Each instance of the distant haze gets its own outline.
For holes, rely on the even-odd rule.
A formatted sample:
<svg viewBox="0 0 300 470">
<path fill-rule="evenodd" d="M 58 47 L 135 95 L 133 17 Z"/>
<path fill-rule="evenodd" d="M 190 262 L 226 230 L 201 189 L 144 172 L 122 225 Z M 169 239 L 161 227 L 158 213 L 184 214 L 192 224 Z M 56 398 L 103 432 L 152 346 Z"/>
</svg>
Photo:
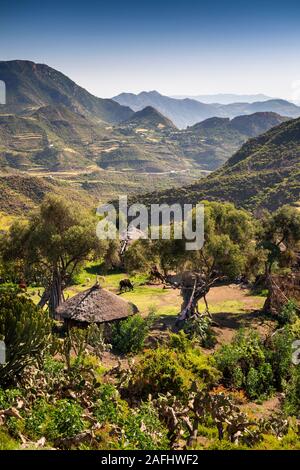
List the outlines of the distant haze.
<svg viewBox="0 0 300 470">
<path fill-rule="evenodd" d="M 275 98 L 262 94 L 247 94 L 243 95 L 233 94 L 229 94 L 217 93 L 219 94 L 205 95 L 198 95 L 194 96 L 188 95 L 172 95 L 173 98 L 181 99 L 188 98 L 196 100 L 205 103 L 212 104 L 217 103 L 221 104 L 242 103 L 248 103 L 261 102 L 269 100 Z"/>
</svg>

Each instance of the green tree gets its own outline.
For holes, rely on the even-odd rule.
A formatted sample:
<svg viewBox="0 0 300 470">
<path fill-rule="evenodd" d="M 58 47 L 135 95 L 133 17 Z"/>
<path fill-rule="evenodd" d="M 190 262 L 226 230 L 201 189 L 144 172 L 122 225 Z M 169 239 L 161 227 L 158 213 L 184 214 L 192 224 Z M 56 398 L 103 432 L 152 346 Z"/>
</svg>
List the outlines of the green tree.
<svg viewBox="0 0 300 470">
<path fill-rule="evenodd" d="M 42 203 L 38 211 L 31 215 L 28 222 L 17 222 L 11 228 L 1 247 L 3 261 L 8 262 L 13 260 L 17 263 L 21 262 L 22 271 L 20 275 L 26 278 L 37 278 L 45 288 L 45 290 L 40 302 L 41 308 L 48 303 L 50 313 L 54 315 L 56 309 L 64 299 L 63 291 L 70 281 L 75 272 L 83 262 L 101 254 L 104 250 L 105 244 L 96 237 L 96 223 L 92 215 L 82 209 L 78 210 L 77 206 L 73 205 L 54 195 L 50 195 Z"/>
<path fill-rule="evenodd" d="M 227 276 L 231 279 L 245 272 L 249 257 L 254 255 L 255 247 L 256 223 L 251 214 L 244 210 L 238 209 L 231 203 L 210 202 L 204 201 L 205 209 L 205 220 L 204 224 L 205 240 L 203 247 L 199 250 L 195 251 L 185 251 L 185 240 L 160 240 L 154 244 L 158 255 L 160 259 L 160 263 L 164 270 L 176 270 L 189 269 L 204 272 L 209 278 L 215 270 L 222 276 Z"/>
<path fill-rule="evenodd" d="M 298 209 L 288 206 L 283 206 L 273 214 L 266 214 L 263 219 L 262 228 L 260 235 L 260 241 L 259 245 L 267 251 L 267 259 L 265 267 L 266 275 L 270 274 L 274 265 L 276 262 L 282 267 L 289 267 L 295 258 L 296 252 L 299 246 L 300 238 L 300 213 Z"/>
</svg>

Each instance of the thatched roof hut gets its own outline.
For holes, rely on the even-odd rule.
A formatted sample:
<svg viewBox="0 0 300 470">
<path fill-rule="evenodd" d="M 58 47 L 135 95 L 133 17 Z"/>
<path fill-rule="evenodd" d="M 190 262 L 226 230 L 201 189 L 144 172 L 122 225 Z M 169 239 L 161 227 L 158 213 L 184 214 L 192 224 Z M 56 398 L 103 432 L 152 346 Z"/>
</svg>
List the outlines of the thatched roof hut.
<svg viewBox="0 0 300 470">
<path fill-rule="evenodd" d="M 73 325 L 77 324 L 83 326 L 92 323 L 102 324 L 124 319 L 138 312 L 137 306 L 124 300 L 118 296 L 96 285 L 91 288 L 80 293 L 69 299 L 59 306 L 56 311 L 57 315 L 57 319 L 63 320 L 67 323 Z"/>
</svg>

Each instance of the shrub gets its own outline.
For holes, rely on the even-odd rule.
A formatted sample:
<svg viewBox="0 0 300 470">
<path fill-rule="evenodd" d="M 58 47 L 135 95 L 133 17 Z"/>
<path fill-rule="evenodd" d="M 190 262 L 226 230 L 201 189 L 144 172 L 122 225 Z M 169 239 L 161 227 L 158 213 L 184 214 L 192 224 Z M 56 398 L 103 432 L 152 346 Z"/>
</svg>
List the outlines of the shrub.
<svg viewBox="0 0 300 470">
<path fill-rule="evenodd" d="M 0 336 L 4 339 L 6 347 L 6 365 L 0 365 L 0 383 L 5 385 L 14 381 L 21 373 L 26 366 L 31 364 L 40 358 L 49 342 L 51 327 L 50 320 L 42 310 L 35 306 L 33 302 L 25 296 L 19 296 L 13 291 L 2 291 L 0 294 Z"/>
<path fill-rule="evenodd" d="M 284 409 L 289 415 L 293 415 L 300 419 L 300 370 L 299 366 L 294 366 L 292 373 L 292 377 L 289 383 L 286 388 L 286 396 L 284 404 Z"/>
<path fill-rule="evenodd" d="M 95 402 L 94 413 L 100 423 L 104 423 L 106 422 L 110 423 L 115 424 L 122 422 L 123 418 L 128 412 L 128 406 L 126 402 L 121 399 L 118 391 L 113 384 L 102 384 L 99 388 L 99 399 Z"/>
<path fill-rule="evenodd" d="M 42 399 L 37 402 L 32 409 L 31 413 L 26 417 L 25 424 L 25 428 L 29 436 L 34 439 L 44 436 L 49 440 L 52 441 L 58 438 L 73 437 L 84 429 L 85 425 L 82 416 L 83 410 L 79 404 L 63 399 L 56 401 L 55 404 L 50 404 Z"/>
<path fill-rule="evenodd" d="M 182 331 L 180 335 L 171 335 L 170 343 L 170 347 L 162 347 L 152 350 L 148 350 L 141 356 L 139 361 L 133 370 L 127 391 L 131 394 L 137 395 L 145 398 L 150 394 L 155 396 L 161 393 L 165 394 L 169 392 L 175 396 L 186 397 L 194 383 L 200 388 L 204 388 L 219 380 L 219 372 L 215 369 L 213 358 L 206 356 L 189 341 Z"/>
<path fill-rule="evenodd" d="M 268 359 L 268 361 L 271 365 L 273 370 L 274 382 L 276 389 L 281 391 L 285 386 L 286 381 L 288 381 L 291 375 L 291 366 L 292 350 L 293 334 L 291 330 L 291 325 L 286 325 L 282 331 L 277 331 L 272 337 L 270 343 L 266 352 Z"/>
<path fill-rule="evenodd" d="M 120 322 L 112 327 L 111 343 L 116 352 L 120 353 L 120 354 L 137 353 L 141 351 L 143 347 L 151 325 L 153 320 L 153 315 L 150 314 L 146 319 L 143 318 L 139 315 L 135 315 L 128 318 Z"/>
<path fill-rule="evenodd" d="M 223 374 L 223 379 L 226 385 L 235 388 L 241 388 L 245 390 L 248 396 L 252 399 L 261 398 L 270 394 L 273 386 L 273 373 L 271 365 L 267 362 L 266 351 L 260 338 L 256 332 L 245 333 L 242 329 L 236 336 L 231 344 L 223 346 L 215 355 L 216 362 L 219 369 Z"/>
<path fill-rule="evenodd" d="M 277 317 L 280 324 L 283 325 L 293 323 L 297 318 L 297 308 L 294 302 L 292 301 L 288 301 L 283 307 L 281 311 L 279 312 L 278 317 Z"/>
<path fill-rule="evenodd" d="M 125 449 L 140 450 L 163 449 L 167 449 L 169 445 L 167 434 L 168 430 L 160 423 L 157 412 L 150 402 L 143 403 L 137 408 L 129 408 L 128 404 L 121 398 L 116 388 L 110 384 L 104 384 L 99 388 L 100 397 L 97 401 L 94 410 L 94 414 L 99 422 L 103 425 L 106 423 L 120 429 L 122 437 L 119 443 L 119 447 Z"/>
<path fill-rule="evenodd" d="M 76 403 L 63 399 L 57 401 L 53 410 L 51 414 L 51 419 L 47 427 L 47 433 L 50 439 L 53 439 L 65 437 L 73 437 L 84 429 L 85 425 L 82 417 L 83 411 L 80 405 Z"/>
<path fill-rule="evenodd" d="M 22 395 L 21 391 L 17 389 L 8 389 L 4 390 L 0 388 L 0 409 L 3 410 L 15 405 L 16 400 Z"/>
<path fill-rule="evenodd" d="M 168 429 L 160 422 L 157 410 L 148 402 L 141 404 L 138 408 L 128 415 L 124 425 L 124 442 L 123 447 L 127 449 L 138 450 L 166 450 L 169 448 Z"/>
<path fill-rule="evenodd" d="M 185 333 L 187 334 L 190 339 L 194 339 L 198 341 L 203 347 L 208 348 L 212 348 L 216 342 L 215 335 L 211 327 L 212 320 L 207 316 L 202 317 L 195 317 L 188 319 L 185 323 L 183 328 Z"/>
</svg>

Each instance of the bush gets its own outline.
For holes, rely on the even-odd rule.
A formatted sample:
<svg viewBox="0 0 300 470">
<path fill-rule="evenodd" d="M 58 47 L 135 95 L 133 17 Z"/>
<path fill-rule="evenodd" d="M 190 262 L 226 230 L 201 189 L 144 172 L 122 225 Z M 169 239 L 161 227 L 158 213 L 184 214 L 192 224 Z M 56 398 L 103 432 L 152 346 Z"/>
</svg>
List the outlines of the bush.
<svg viewBox="0 0 300 470">
<path fill-rule="evenodd" d="M 294 302 L 292 301 L 288 301 L 283 307 L 281 311 L 279 312 L 278 317 L 277 317 L 280 324 L 282 325 L 294 323 L 294 322 L 297 318 L 297 308 Z"/>
<path fill-rule="evenodd" d="M 273 387 L 273 373 L 271 365 L 267 362 L 266 351 L 260 338 L 256 332 L 245 333 L 242 329 L 236 336 L 231 344 L 223 346 L 215 355 L 216 362 L 219 369 L 223 374 L 223 379 L 226 385 L 235 388 L 241 388 L 245 390 L 250 399 L 262 398 L 269 395 L 272 391 Z"/>
<path fill-rule="evenodd" d="M 46 401 L 42 399 L 37 402 L 32 409 L 31 413 L 26 417 L 25 424 L 26 431 L 31 438 L 34 439 L 44 436 L 49 440 L 52 441 L 58 438 L 73 437 L 84 429 L 84 422 L 82 417 L 83 409 L 76 403 L 63 399 L 56 401 L 55 405 L 47 403 Z"/>
<path fill-rule="evenodd" d="M 43 311 L 34 305 L 34 303 L 24 295 L 20 296 L 13 291 L 2 291 L 0 294 L 0 337 L 5 341 L 6 349 L 6 365 L 0 365 L 0 384 L 10 384 L 18 378 L 25 367 L 40 359 L 45 349 L 49 343 L 49 339 L 51 331 L 51 324 L 49 319 Z"/>
<path fill-rule="evenodd" d="M 17 398 L 20 398 L 22 394 L 20 390 L 16 389 L 10 389 L 4 390 L 0 388 L 0 410 L 6 409 L 10 407 L 15 405 Z"/>
<path fill-rule="evenodd" d="M 291 380 L 286 388 L 286 396 L 284 404 L 284 409 L 289 415 L 293 415 L 300 419 L 300 369 L 299 365 L 294 367 L 293 366 L 292 376 Z"/>
<path fill-rule="evenodd" d="M 207 316 L 197 317 L 189 318 L 184 324 L 183 330 L 188 336 L 191 339 L 197 340 L 203 347 L 207 348 L 211 348 L 215 345 L 216 341 L 215 335 L 211 327 L 212 320 Z"/>
<path fill-rule="evenodd" d="M 121 399 L 118 391 L 113 384 L 102 384 L 99 388 L 99 399 L 95 402 L 94 413 L 99 422 L 102 423 L 109 422 L 107 423 L 117 424 L 123 421 L 122 417 L 128 413 L 128 406 L 126 402 Z"/>
<path fill-rule="evenodd" d="M 135 450 L 169 450 L 168 429 L 160 422 L 157 410 L 149 402 L 142 403 L 139 407 L 129 414 L 124 424 L 124 431 L 125 437 L 124 448 Z"/>
<path fill-rule="evenodd" d="M 145 340 L 149 332 L 149 330 L 153 320 L 153 315 L 150 314 L 146 319 L 142 318 L 141 315 L 135 315 L 128 318 L 120 322 L 112 327 L 111 342 L 114 350 L 120 354 L 137 353 L 141 351 L 144 346 Z"/>
<path fill-rule="evenodd" d="M 272 367 L 273 371 L 274 380 L 274 384 L 277 390 L 281 391 L 284 389 L 286 382 L 290 379 L 291 373 L 291 364 L 292 350 L 293 334 L 291 330 L 291 325 L 286 325 L 282 331 L 277 331 L 272 337 L 266 353 L 268 360 Z"/>
<path fill-rule="evenodd" d="M 166 449 L 170 446 L 167 437 L 167 430 L 160 422 L 157 412 L 154 408 L 151 403 L 141 403 L 139 407 L 130 409 L 126 401 L 122 400 L 116 388 L 110 384 L 104 384 L 99 388 L 100 397 L 97 401 L 94 410 L 94 414 L 99 422 L 103 424 L 113 425 L 122 430 L 121 433 L 122 437 L 118 444 L 119 448 L 137 450 Z M 108 446 L 112 445 L 108 443 Z"/>
<path fill-rule="evenodd" d="M 213 358 L 206 356 L 189 341 L 182 331 L 180 335 L 171 335 L 170 347 L 160 347 L 154 350 L 148 350 L 141 356 L 140 360 L 133 370 L 131 378 L 127 390 L 128 394 L 147 398 L 149 394 L 155 396 L 161 393 L 165 394 L 169 392 L 175 396 L 186 397 L 194 383 L 201 389 L 214 383 L 220 378 L 218 372 L 215 368 Z"/>
</svg>

